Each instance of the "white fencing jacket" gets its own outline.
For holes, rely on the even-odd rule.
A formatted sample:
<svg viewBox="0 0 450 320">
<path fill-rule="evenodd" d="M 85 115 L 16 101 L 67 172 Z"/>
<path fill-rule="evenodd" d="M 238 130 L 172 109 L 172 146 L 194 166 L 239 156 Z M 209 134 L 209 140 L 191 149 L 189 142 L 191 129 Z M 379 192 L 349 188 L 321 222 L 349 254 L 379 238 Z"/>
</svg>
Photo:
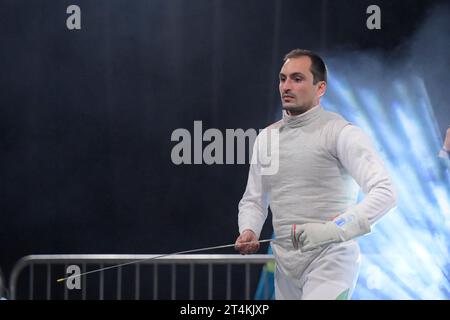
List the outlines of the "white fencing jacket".
<svg viewBox="0 0 450 320">
<path fill-rule="evenodd" d="M 366 216 L 372 225 L 396 204 L 396 193 L 388 173 L 368 136 L 359 128 L 351 124 L 338 114 L 326 111 L 319 105 L 298 116 L 290 116 L 284 111 L 283 119 L 261 131 L 254 145 L 246 190 L 239 204 L 238 220 L 240 233 L 247 229 L 251 229 L 259 236 L 267 215 L 269 204 L 273 215 L 273 227 L 276 238 L 285 239 L 271 244 L 278 265 L 286 272 L 297 277 L 320 252 L 323 248 L 303 253 L 293 249 L 289 236 L 291 225 L 312 222 L 320 223 L 332 220 L 337 216 L 350 211 Z M 272 150 L 270 157 L 272 167 L 267 170 L 266 162 L 262 163 L 261 159 L 268 153 L 268 149 Z M 360 186 L 366 195 L 360 203 L 356 203 Z M 276 130 L 279 139 L 268 140 L 271 130 Z"/>
</svg>

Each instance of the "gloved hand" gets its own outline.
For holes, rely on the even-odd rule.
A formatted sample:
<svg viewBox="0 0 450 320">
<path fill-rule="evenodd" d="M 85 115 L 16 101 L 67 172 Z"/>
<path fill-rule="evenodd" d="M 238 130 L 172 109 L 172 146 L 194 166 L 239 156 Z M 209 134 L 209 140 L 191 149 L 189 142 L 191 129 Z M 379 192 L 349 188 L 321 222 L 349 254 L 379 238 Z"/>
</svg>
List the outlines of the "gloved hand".
<svg viewBox="0 0 450 320">
<path fill-rule="evenodd" d="M 291 238 L 294 248 L 303 251 L 308 251 L 333 243 L 346 241 L 370 232 L 370 223 L 365 215 L 352 213 L 347 213 L 339 216 L 332 221 L 324 223 L 317 223 L 295 224 L 291 225 Z"/>
</svg>

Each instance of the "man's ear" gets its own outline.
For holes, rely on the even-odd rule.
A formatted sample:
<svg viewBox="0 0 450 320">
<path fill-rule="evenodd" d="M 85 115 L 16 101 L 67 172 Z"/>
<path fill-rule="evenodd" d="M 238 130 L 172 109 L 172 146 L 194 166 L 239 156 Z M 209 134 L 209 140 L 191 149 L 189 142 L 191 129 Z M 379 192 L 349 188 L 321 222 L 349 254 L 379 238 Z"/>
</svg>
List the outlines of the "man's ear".
<svg viewBox="0 0 450 320">
<path fill-rule="evenodd" d="M 318 89 L 317 93 L 319 97 L 321 97 L 325 94 L 327 86 L 327 83 L 324 81 L 320 81 L 318 84 Z"/>
</svg>

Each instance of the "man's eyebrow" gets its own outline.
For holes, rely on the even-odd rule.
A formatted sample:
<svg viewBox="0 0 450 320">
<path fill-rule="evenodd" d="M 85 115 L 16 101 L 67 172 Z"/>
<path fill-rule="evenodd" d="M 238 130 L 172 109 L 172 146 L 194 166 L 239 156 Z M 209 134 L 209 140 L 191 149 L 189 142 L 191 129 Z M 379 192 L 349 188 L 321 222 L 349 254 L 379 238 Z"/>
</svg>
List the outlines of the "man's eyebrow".
<svg viewBox="0 0 450 320">
<path fill-rule="evenodd" d="M 294 77 L 299 75 L 303 77 L 305 77 L 305 75 L 303 73 L 299 72 L 295 72 L 293 73 L 292 73 L 288 76 L 293 77 Z M 287 76 L 285 74 L 281 73 L 280 72 L 279 77 L 283 76 Z"/>
</svg>

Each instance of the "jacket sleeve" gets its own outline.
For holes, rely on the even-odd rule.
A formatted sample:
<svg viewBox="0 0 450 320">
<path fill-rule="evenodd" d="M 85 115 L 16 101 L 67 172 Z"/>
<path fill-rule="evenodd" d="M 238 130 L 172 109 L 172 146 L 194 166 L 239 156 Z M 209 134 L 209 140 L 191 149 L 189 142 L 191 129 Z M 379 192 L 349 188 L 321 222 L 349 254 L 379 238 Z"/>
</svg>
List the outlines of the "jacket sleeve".
<svg viewBox="0 0 450 320">
<path fill-rule="evenodd" d="M 353 125 L 348 125 L 342 129 L 338 138 L 337 145 L 337 155 L 342 165 L 355 180 L 366 195 L 362 201 L 348 210 L 359 216 L 363 216 L 368 219 L 368 222 L 372 225 L 391 209 L 396 206 L 397 198 L 395 188 L 386 168 L 385 167 L 382 160 L 376 151 L 371 140 L 363 130 Z"/>
<path fill-rule="evenodd" d="M 263 225 L 267 217 L 268 209 L 268 200 L 266 192 L 263 190 L 261 166 L 258 155 L 259 150 L 259 136 L 254 143 L 252 156 L 246 188 L 242 198 L 239 203 L 239 211 L 238 216 L 239 232 L 241 233 L 247 229 L 251 229 L 257 236 L 259 238 Z"/>
</svg>

